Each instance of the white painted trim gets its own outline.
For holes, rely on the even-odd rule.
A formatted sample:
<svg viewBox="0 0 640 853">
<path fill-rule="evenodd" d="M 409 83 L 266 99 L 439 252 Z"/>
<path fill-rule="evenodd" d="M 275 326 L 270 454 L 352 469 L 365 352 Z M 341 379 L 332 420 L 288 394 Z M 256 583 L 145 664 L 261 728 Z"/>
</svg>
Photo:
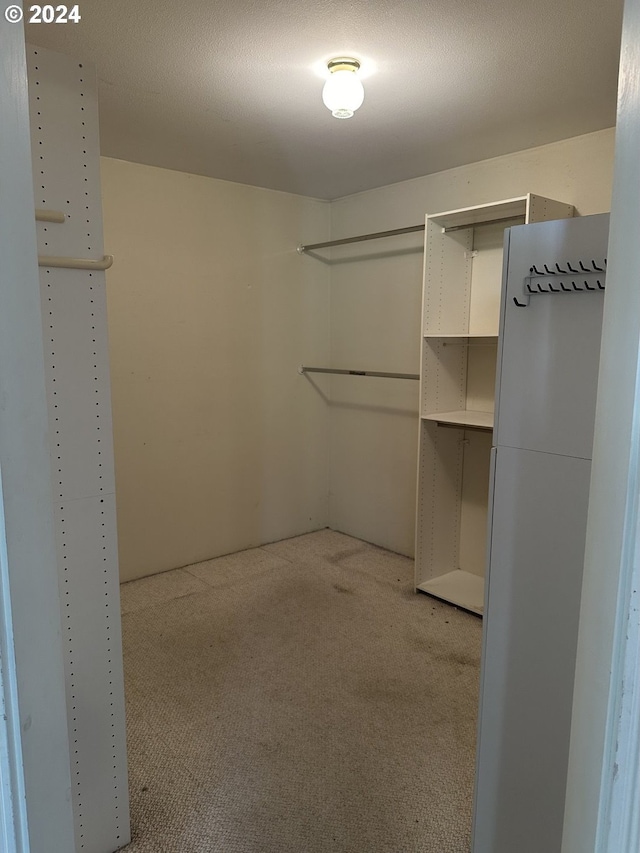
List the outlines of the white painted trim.
<svg viewBox="0 0 640 853">
<path fill-rule="evenodd" d="M 0 850 L 10 853 L 29 853 L 28 827 L 19 718 L 19 709 L 13 636 L 13 624 L 10 601 L 10 590 L 1 472 L 0 473 L 0 843 Z"/>
<path fill-rule="evenodd" d="M 638 622 L 638 592 L 640 549 L 640 244 L 637 236 L 640 230 L 640 0 L 626 0 L 621 55 L 615 170 L 593 464 L 573 710 L 569 768 L 562 853 L 637 853 L 640 848 L 639 814 L 640 792 L 640 654 Z"/>
<path fill-rule="evenodd" d="M 640 365 L 636 375 L 634 416 L 631 435 L 631 458 L 628 477 L 630 504 L 629 522 L 625 526 L 625 543 L 618 597 L 607 724 L 608 734 L 605 748 L 597 848 L 605 853 L 636 853 L 640 848 L 640 625 L 639 602 L 640 576 Z M 640 224 L 640 39 L 640 0 L 626 0 L 620 68 L 616 164 L 616 183 L 613 202 L 617 221 L 623 221 L 624 246 L 620 248 L 621 269 L 629 286 L 637 289 L 640 282 L 640 252 L 637 247 L 637 235 Z"/>
<path fill-rule="evenodd" d="M 607 853 L 623 853 L 640 850 L 640 616 L 639 612 L 640 556 L 640 518 L 637 518 L 634 534 L 636 544 L 629 590 L 625 589 L 625 594 L 621 596 L 620 621 L 619 658 L 613 680 L 621 691 L 614 709 L 614 719 L 612 727 L 612 741 L 615 746 L 614 767 L 611 785 L 604 788 L 607 797 L 603 804 L 604 819 L 601 824 L 601 838 L 598 847 Z"/>
</svg>

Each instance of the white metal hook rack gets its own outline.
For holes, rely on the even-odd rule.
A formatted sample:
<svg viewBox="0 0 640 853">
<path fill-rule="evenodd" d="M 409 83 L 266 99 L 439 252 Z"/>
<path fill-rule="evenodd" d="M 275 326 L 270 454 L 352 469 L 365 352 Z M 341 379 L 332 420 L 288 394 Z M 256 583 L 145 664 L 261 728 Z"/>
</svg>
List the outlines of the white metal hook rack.
<svg viewBox="0 0 640 853">
<path fill-rule="evenodd" d="M 517 297 L 513 297 L 514 304 L 518 307 L 528 307 L 531 295 L 546 294 L 587 292 L 601 292 L 606 290 L 606 280 L 607 258 L 598 263 L 593 259 L 584 264 L 582 258 L 573 265 L 567 261 L 562 268 L 556 261 L 550 266 L 546 263 L 542 264 L 544 271 L 540 270 L 534 263 L 529 269 L 529 276 L 524 277 L 522 302 Z"/>
</svg>

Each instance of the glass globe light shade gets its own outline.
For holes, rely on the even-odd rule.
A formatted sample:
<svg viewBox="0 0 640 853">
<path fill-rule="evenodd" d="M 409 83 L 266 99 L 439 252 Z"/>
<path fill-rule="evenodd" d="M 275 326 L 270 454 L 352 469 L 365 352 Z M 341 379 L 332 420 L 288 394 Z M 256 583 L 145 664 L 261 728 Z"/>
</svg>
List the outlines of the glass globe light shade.
<svg viewBox="0 0 640 853">
<path fill-rule="evenodd" d="M 334 117 L 343 119 L 352 117 L 355 111 L 362 105 L 364 98 L 364 89 L 355 69 L 337 68 L 331 72 L 325 83 L 322 94 L 323 101 Z"/>
</svg>

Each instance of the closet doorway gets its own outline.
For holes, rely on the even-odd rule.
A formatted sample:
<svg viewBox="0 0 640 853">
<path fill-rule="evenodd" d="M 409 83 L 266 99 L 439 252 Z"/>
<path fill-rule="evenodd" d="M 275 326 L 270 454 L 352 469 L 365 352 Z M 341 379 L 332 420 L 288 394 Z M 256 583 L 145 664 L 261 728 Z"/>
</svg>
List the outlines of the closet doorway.
<svg viewBox="0 0 640 853">
<path fill-rule="evenodd" d="M 396 184 L 366 193 L 324 199 L 235 179 L 201 176 L 196 166 L 165 166 L 158 151 L 134 155 L 157 109 L 151 92 L 142 113 L 120 114 L 98 56 L 106 143 L 101 164 L 105 248 L 116 258 L 107 281 L 123 619 L 130 734 L 129 765 L 134 835 L 131 852 L 220 846 L 240 850 L 467 849 L 469 845 L 481 621 L 470 614 L 414 593 L 413 544 L 418 407 L 416 384 L 359 375 L 368 372 L 419 372 L 422 261 L 420 237 L 406 235 L 395 247 L 315 260 L 295 252 L 299 244 L 420 222 L 426 213 L 519 194 L 534 176 L 588 213 L 599 209 L 608 195 L 611 133 L 603 131 L 539 149 L 535 160 L 526 151 Z M 29 29 L 29 39 L 81 57 L 102 50 L 96 32 L 76 51 L 73 32 Z M 333 365 L 353 369 L 357 376 L 300 376 L 300 365 Z M 184 117 L 155 136 L 184 151 Z M 128 145 L 113 155 L 113 132 L 122 117 Z M 274 154 L 273 174 L 287 162 Z M 101 38 L 108 39 L 106 19 L 101 16 Z"/>
</svg>

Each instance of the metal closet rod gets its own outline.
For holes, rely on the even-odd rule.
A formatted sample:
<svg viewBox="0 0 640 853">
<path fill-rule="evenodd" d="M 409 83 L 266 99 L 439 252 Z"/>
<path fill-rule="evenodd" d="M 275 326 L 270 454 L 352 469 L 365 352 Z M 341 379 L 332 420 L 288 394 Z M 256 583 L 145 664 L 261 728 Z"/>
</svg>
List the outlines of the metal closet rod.
<svg viewBox="0 0 640 853">
<path fill-rule="evenodd" d="M 100 271 L 109 269 L 113 263 L 113 256 L 109 255 L 105 255 L 99 260 L 58 256 L 50 256 L 38 255 L 38 265 L 42 267 L 71 269 L 94 270 Z"/>
<path fill-rule="evenodd" d="M 425 225 L 421 224 L 419 225 L 372 233 L 346 238 L 306 245 L 299 245 L 296 250 L 301 254 L 311 250 L 348 244 L 384 238 L 413 232 L 424 231 Z"/>
<path fill-rule="evenodd" d="M 343 369 L 318 367 L 310 367 L 301 365 L 298 370 L 301 375 L 308 373 L 316 373 L 340 375 L 365 376 L 381 378 L 388 378 L 414 380 L 419 380 L 419 374 L 362 370 Z"/>
<path fill-rule="evenodd" d="M 418 225 L 361 235 L 352 237 L 306 245 L 299 245 L 297 248 L 298 253 L 302 254 L 311 250 L 344 245 L 416 232 L 425 230 L 425 224 Z M 489 225 L 508 222 L 523 217 L 516 214 L 512 216 L 461 225 L 450 226 L 442 228 L 444 233 L 455 232 L 461 230 L 466 230 L 475 226 Z"/>
</svg>

